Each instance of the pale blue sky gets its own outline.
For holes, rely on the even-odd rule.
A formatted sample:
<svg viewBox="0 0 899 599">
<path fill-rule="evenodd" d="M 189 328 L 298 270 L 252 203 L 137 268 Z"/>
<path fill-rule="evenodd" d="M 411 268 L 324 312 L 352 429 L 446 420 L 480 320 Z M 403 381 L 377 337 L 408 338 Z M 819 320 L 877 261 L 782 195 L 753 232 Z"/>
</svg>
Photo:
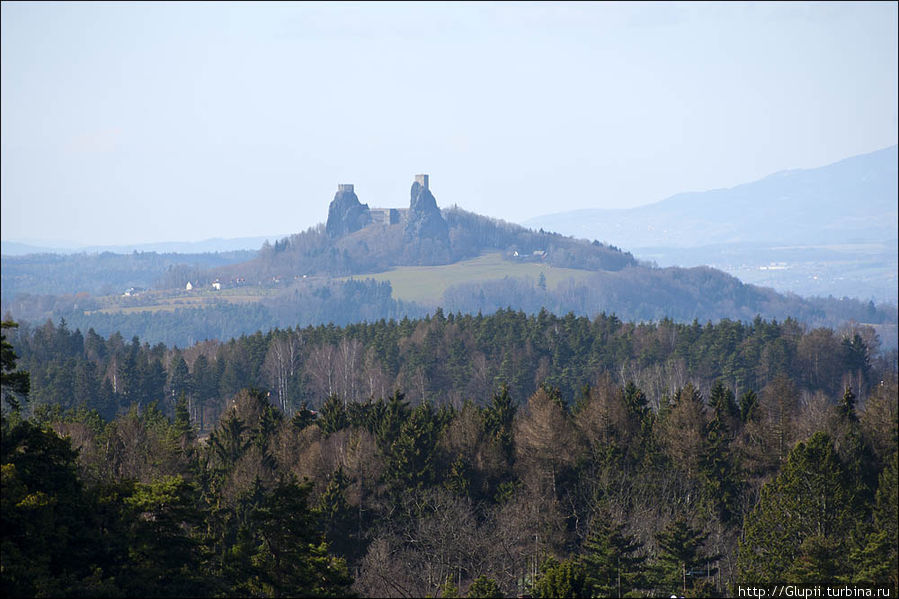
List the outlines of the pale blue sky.
<svg viewBox="0 0 899 599">
<path fill-rule="evenodd" d="M 516 223 L 541 214 L 573 209 L 628 207 L 657 201 L 678 192 L 734 186 L 783 169 L 815 167 L 897 143 L 897 3 L 558 4 L 464 3 L 87 4 L 2 2 L 2 239 L 7 240 L 69 240 L 86 244 L 132 243 L 292 233 L 324 221 L 338 182 L 354 183 L 360 199 L 372 206 L 405 206 L 414 174 L 428 172 L 437 201 Z"/>
</svg>

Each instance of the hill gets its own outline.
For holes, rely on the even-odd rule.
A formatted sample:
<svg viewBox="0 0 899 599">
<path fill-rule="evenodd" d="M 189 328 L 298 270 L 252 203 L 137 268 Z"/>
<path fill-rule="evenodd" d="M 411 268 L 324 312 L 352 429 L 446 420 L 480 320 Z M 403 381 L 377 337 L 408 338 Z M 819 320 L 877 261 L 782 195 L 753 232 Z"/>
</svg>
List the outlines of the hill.
<svg viewBox="0 0 899 599">
<path fill-rule="evenodd" d="M 373 210 L 361 203 L 349 184 L 340 186 L 330 207 L 328 222 L 279 240 L 274 245 L 266 244 L 255 258 L 245 263 L 209 270 L 204 280 L 234 281 L 241 279 L 248 281 L 287 280 L 309 275 L 342 276 L 382 272 L 394 267 L 447 265 L 478 257 L 483 253 L 499 251 L 509 263 L 540 262 L 563 268 L 615 271 L 638 264 L 631 254 L 599 242 L 589 243 L 549 232 L 529 230 L 521 226 L 477 215 L 456 207 L 440 210 L 432 193 L 417 182 L 412 187 L 410 207 Z"/>
<path fill-rule="evenodd" d="M 545 215 L 526 221 L 525 225 L 550 229 L 570 235 L 600 239 L 629 248 L 640 258 L 651 260 L 661 266 L 688 266 L 711 265 L 748 282 L 802 295 L 843 296 L 892 302 L 897 302 L 897 237 L 897 146 L 893 146 L 868 154 L 852 157 L 827 166 L 779 172 L 760 180 L 728 189 L 679 194 L 653 204 L 625 210 L 583 210 Z"/>
<path fill-rule="evenodd" d="M 659 202 L 635 208 L 614 210 L 591 209 L 544 215 L 527 221 L 525 225 L 545 228 L 571 235 L 606 240 L 632 249 L 650 247 L 695 247 L 725 243 L 767 243 L 817 245 L 832 245 L 837 243 L 883 241 L 897 238 L 897 145 L 867 154 L 853 157 L 820 168 L 788 170 L 776 173 L 757 181 L 726 189 L 678 194 Z"/>
<path fill-rule="evenodd" d="M 715 268 L 661 268 L 640 261 L 614 246 L 532 229 L 467 212 L 457 207 L 440 210 L 423 174 L 412 186 L 409 208 L 371 208 L 359 201 L 351 185 L 341 185 L 331 204 L 328 222 L 242 255 L 195 258 L 192 265 L 155 255 L 69 257 L 59 264 L 31 264 L 36 272 L 67 272 L 70 295 L 38 296 L 22 283 L 46 279 L 18 263 L 17 287 L 4 280 L 3 309 L 19 320 L 64 319 L 72 326 L 106 335 L 119 331 L 126 337 L 137 335 L 149 341 L 184 345 L 205 338 L 223 339 L 277 327 L 336 324 L 420 316 L 440 308 L 459 313 L 491 313 L 504 307 L 535 313 L 544 308 L 556 314 L 572 313 L 592 317 L 605 312 L 630 321 L 658 321 L 668 317 L 679 322 L 795 318 L 809 326 L 839 326 L 849 320 L 876 326 L 886 349 L 896 345 L 896 307 L 853 300 L 809 299 L 747 284 Z M 126 274 L 141 262 L 157 270 L 152 288 L 136 294 L 93 297 L 77 284 L 78 260 L 84 260 L 94 273 L 114 264 Z"/>
</svg>

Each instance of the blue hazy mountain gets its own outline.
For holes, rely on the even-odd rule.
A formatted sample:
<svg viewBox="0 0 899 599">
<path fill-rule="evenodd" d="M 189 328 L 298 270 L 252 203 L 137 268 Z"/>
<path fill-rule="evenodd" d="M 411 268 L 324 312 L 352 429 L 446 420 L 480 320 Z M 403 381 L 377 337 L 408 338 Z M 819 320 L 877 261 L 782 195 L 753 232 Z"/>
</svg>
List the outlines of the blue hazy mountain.
<svg viewBox="0 0 899 599">
<path fill-rule="evenodd" d="M 734 243 L 767 243 L 799 245 L 828 245 L 891 240 L 897 237 L 897 145 L 877 151 L 853 157 L 819 168 L 781 171 L 757 181 L 730 188 L 678 194 L 658 202 L 631 209 L 588 209 L 545 215 L 528 220 L 523 224 L 581 238 L 595 239 L 629 249 L 652 247 L 682 248 Z"/>
<path fill-rule="evenodd" d="M 846 297 L 896 303 L 899 286 L 899 250 L 897 228 L 897 145 L 871 153 L 855 156 L 820 168 L 782 171 L 755 182 L 719 190 L 679 194 L 653 204 L 622 210 L 582 210 L 547 215 L 526 221 L 527 226 L 609 243 L 632 250 L 636 257 L 663 266 L 693 267 L 707 264 L 747 282 L 805 296 Z"/>
</svg>

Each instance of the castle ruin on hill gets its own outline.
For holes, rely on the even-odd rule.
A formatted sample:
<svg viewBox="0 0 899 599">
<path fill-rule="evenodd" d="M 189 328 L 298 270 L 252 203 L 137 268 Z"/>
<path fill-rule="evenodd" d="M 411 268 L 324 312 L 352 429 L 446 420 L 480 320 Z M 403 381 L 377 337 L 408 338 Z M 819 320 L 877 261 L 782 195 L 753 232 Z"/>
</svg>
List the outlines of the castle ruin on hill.
<svg viewBox="0 0 899 599">
<path fill-rule="evenodd" d="M 354 184 L 338 184 L 337 192 L 330 206 L 326 231 L 334 239 L 372 225 L 403 225 L 406 229 L 411 227 L 420 233 L 422 219 L 433 223 L 443 220 L 429 189 L 429 174 L 416 174 L 412 187 L 412 200 L 409 208 L 392 208 L 370 207 L 366 204 L 361 203 L 355 193 Z M 419 198 L 428 198 L 429 201 L 422 203 Z M 429 212 L 427 218 L 418 212 Z M 434 226 L 425 227 L 425 233 Z M 437 222 L 437 228 L 443 229 Z"/>
</svg>

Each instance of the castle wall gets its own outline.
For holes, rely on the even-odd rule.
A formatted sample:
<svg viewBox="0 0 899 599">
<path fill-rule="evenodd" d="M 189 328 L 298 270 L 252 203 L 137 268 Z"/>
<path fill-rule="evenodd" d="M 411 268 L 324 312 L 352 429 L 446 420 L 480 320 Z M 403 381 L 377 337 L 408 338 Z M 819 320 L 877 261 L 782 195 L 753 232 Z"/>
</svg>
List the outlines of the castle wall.
<svg viewBox="0 0 899 599">
<path fill-rule="evenodd" d="M 401 224 L 407 211 L 406 209 L 388 208 L 371 208 L 370 213 L 373 224 L 381 224 L 386 225 Z"/>
</svg>

